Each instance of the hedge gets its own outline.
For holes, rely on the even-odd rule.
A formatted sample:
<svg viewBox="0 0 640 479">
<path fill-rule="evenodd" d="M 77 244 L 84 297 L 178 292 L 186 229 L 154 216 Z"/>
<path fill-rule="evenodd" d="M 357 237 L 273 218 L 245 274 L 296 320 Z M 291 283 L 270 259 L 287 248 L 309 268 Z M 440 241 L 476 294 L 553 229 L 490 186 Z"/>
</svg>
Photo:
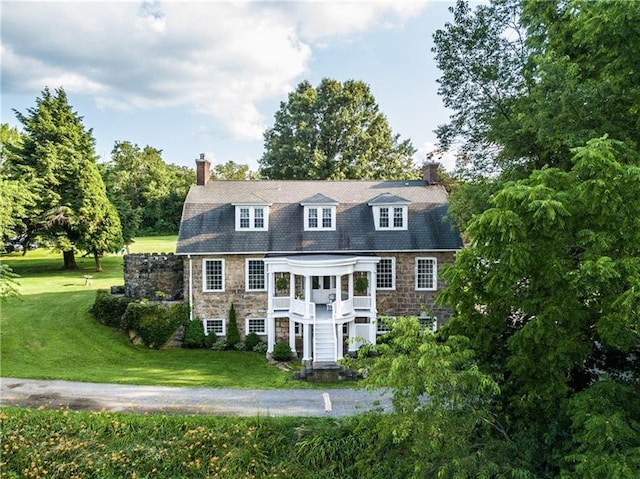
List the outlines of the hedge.
<svg viewBox="0 0 640 479">
<path fill-rule="evenodd" d="M 170 339 L 177 329 L 182 324 L 186 324 L 189 318 L 189 305 L 184 303 L 168 304 L 143 302 L 135 303 L 131 302 L 128 306 L 123 317 L 123 325 L 125 329 L 131 330 L 135 331 L 145 345 L 158 349 L 164 346 Z"/>
<path fill-rule="evenodd" d="M 120 328 L 123 326 L 122 319 L 127 307 L 133 300 L 131 298 L 120 296 L 114 296 L 107 290 L 99 289 L 96 294 L 96 299 L 92 309 L 92 313 L 97 321 L 108 326 Z"/>
</svg>

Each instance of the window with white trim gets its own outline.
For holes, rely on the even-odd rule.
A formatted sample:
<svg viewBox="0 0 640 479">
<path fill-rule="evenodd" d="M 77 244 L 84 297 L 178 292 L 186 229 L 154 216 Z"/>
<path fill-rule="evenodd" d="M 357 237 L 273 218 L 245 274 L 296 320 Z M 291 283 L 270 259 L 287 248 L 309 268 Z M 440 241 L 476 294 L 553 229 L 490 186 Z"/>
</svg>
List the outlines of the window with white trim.
<svg viewBox="0 0 640 479">
<path fill-rule="evenodd" d="M 318 207 L 312 206 L 305 206 L 304 211 L 305 221 L 304 228 L 306 231 L 313 230 L 336 230 L 336 206 L 322 206 Z"/>
<path fill-rule="evenodd" d="M 433 291 L 437 289 L 437 262 L 436 258 L 416 258 L 415 269 L 415 284 L 416 290 L 431 290 Z"/>
<path fill-rule="evenodd" d="M 430 329 L 434 332 L 438 331 L 437 318 L 433 317 L 418 316 L 418 320 L 421 328 L 426 328 Z"/>
<path fill-rule="evenodd" d="M 236 209 L 236 231 L 266 231 L 268 228 L 268 211 L 267 206 L 235 205 Z"/>
<path fill-rule="evenodd" d="M 246 291 L 266 291 L 266 278 L 264 260 L 260 259 L 246 259 L 245 274 L 245 279 Z"/>
<path fill-rule="evenodd" d="M 220 259 L 204 259 L 202 267 L 203 273 L 202 280 L 203 278 L 203 292 L 223 292 L 225 289 L 225 282 L 224 278 L 225 266 L 224 260 Z"/>
<path fill-rule="evenodd" d="M 389 206 L 382 206 L 372 205 L 373 211 L 375 230 L 406 230 L 407 228 L 408 209 L 407 205 Z"/>
<path fill-rule="evenodd" d="M 389 257 L 385 258 L 381 258 L 377 265 L 376 283 L 376 288 L 380 290 L 395 290 L 395 257 Z"/>
<path fill-rule="evenodd" d="M 221 336 L 226 336 L 226 323 L 225 319 L 215 318 L 210 318 L 202 320 L 205 335 L 207 336 L 211 333 Z"/>
<path fill-rule="evenodd" d="M 245 323 L 245 334 L 254 333 L 260 335 L 267 335 L 266 326 L 266 318 L 246 318 Z"/>
<path fill-rule="evenodd" d="M 376 333 L 377 335 L 385 334 L 391 331 L 392 324 L 396 319 L 396 317 L 390 316 L 380 316 L 377 318 Z"/>
</svg>

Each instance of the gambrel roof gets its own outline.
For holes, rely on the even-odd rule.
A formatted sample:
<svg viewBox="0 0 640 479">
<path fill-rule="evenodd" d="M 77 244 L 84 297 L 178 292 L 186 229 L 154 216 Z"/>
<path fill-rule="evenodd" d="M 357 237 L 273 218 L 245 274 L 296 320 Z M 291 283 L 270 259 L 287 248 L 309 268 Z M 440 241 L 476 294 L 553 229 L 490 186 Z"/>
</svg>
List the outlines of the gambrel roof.
<svg viewBox="0 0 640 479">
<path fill-rule="evenodd" d="M 460 235 L 453 227 L 448 214 L 448 199 L 444 187 L 436 184 L 428 185 L 422 180 L 402 181 L 344 181 L 212 180 L 203 186 L 192 186 L 184 204 L 177 248 L 177 254 L 272 253 L 361 253 L 459 250 L 462 246 Z M 236 231 L 236 205 L 268 205 L 268 231 Z M 336 230 L 324 231 L 304 231 L 304 207 L 323 204 L 336 205 Z M 378 205 L 407 207 L 408 221 L 406 230 L 376 231 L 372 209 Z"/>
</svg>

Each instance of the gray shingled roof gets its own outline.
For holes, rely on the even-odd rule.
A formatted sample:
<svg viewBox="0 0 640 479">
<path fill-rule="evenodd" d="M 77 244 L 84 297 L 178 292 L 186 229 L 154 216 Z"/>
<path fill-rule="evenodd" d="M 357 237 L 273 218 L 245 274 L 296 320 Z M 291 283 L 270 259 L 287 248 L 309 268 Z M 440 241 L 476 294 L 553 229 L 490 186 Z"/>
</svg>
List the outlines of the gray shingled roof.
<svg viewBox="0 0 640 479">
<path fill-rule="evenodd" d="M 456 250 L 463 246 L 458 232 L 452 228 L 448 213 L 447 193 L 441 185 L 427 185 L 422 181 L 246 181 L 212 180 L 205 186 L 192 186 L 185 200 L 177 248 L 177 254 L 234 253 L 287 253 L 294 252 L 319 253 L 338 252 L 415 251 Z M 381 196 L 391 202 L 408 201 L 408 229 L 404 231 L 375 231 L 372 208 L 367 204 L 373 200 L 379 201 Z M 304 231 L 302 203 L 321 198 L 338 201 L 336 231 Z M 249 202 L 269 204 L 269 231 L 235 231 L 235 205 Z"/>
</svg>

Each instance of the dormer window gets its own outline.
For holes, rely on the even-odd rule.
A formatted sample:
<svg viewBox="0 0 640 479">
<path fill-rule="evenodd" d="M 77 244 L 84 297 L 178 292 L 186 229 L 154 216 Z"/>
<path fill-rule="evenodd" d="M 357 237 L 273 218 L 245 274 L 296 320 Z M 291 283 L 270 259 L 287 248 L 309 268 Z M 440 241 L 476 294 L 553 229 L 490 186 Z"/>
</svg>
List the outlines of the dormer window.
<svg viewBox="0 0 640 479">
<path fill-rule="evenodd" d="M 235 204 L 236 212 L 236 231 L 268 231 L 268 205 L 253 205 Z"/>
<path fill-rule="evenodd" d="M 407 230 L 408 222 L 408 201 L 397 196 L 386 193 L 375 198 L 368 203 L 372 208 L 375 227 L 376 230 Z"/>
<path fill-rule="evenodd" d="M 300 203 L 304 208 L 304 231 L 310 231 L 325 230 L 332 231 L 336 231 L 336 208 L 338 203 L 334 200 L 323 195 L 318 194 Z"/>
</svg>

